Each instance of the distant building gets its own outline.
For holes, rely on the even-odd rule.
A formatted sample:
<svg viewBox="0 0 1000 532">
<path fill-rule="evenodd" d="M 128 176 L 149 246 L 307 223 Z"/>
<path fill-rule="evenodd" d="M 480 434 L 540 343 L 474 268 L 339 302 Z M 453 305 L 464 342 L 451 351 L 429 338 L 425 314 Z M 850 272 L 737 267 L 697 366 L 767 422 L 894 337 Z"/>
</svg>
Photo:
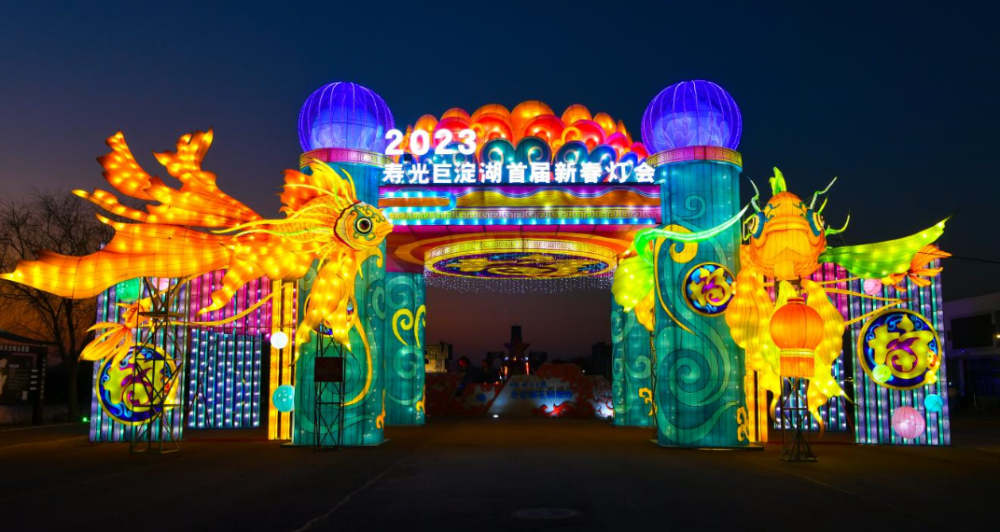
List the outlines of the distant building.
<svg viewBox="0 0 1000 532">
<path fill-rule="evenodd" d="M 589 361 L 587 374 L 592 375 L 602 375 L 610 380 L 612 376 L 612 358 L 613 346 L 603 341 L 602 341 L 592 345 L 591 355 Z"/>
<path fill-rule="evenodd" d="M 448 373 L 448 362 L 452 359 L 453 349 L 452 344 L 443 341 L 436 345 L 428 345 L 425 349 L 425 373 Z"/>
<path fill-rule="evenodd" d="M 959 403 L 968 408 L 978 410 L 989 410 L 1000 409 L 1000 292 L 944 302 L 946 354 L 949 386 L 957 391 Z"/>
</svg>

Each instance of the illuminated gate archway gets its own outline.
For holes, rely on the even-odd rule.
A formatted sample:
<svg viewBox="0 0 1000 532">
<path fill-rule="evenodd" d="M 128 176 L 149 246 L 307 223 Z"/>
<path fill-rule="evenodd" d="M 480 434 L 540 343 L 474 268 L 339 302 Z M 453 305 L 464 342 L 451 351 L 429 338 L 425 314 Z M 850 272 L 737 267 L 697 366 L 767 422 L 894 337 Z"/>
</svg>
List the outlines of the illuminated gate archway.
<svg viewBox="0 0 1000 532">
<path fill-rule="evenodd" d="M 342 167 L 354 177 L 360 200 L 377 202 L 395 226 L 385 243 L 385 275 L 367 275 L 358 290 L 359 309 L 370 338 L 375 338 L 385 369 L 382 383 L 374 383 L 369 395 L 384 395 L 384 413 L 357 404 L 347 417 L 369 425 L 352 444 L 378 444 L 384 424 L 422 424 L 423 374 L 412 362 L 422 344 L 423 294 L 427 283 L 462 288 L 511 280 L 553 283 L 599 282 L 609 287 L 614 270 L 640 228 L 671 224 L 692 231 L 714 227 L 737 213 L 741 157 L 734 149 L 740 137 L 740 114 L 728 93 L 705 81 L 690 98 L 690 110 L 654 103 L 655 116 L 644 118 L 643 135 L 652 139 L 654 155 L 632 137 L 623 122 L 574 104 L 558 116 L 543 102 L 526 101 L 510 110 L 499 104 L 484 105 L 472 113 L 452 108 L 438 117 L 426 114 L 404 131 L 399 131 L 382 99 L 363 87 L 342 83 L 325 86 L 309 97 L 300 117 L 301 167 L 315 159 Z M 694 334 L 679 330 L 669 316 L 658 316 L 653 336 L 635 324 L 635 315 L 612 303 L 615 348 L 621 359 L 615 391 L 617 424 L 649 425 L 658 414 L 659 440 L 666 445 L 739 446 L 749 442 L 737 438 L 736 405 L 742 404 L 743 357 L 727 335 L 724 323 L 672 303 Z M 662 275 L 672 283 L 699 262 L 719 263 L 734 271 L 740 229 L 733 227 L 663 268 Z M 678 388 L 668 386 L 652 392 L 656 371 L 664 383 L 684 364 L 706 368 L 701 377 Z M 297 430 L 317 413 L 300 399 L 296 416 L 296 438 L 306 444 L 311 435 Z M 676 357 L 678 361 L 653 365 L 652 345 L 661 356 Z M 657 252 L 672 258 L 675 250 L 665 247 Z M 299 388 L 301 398 L 313 392 Z"/>
</svg>

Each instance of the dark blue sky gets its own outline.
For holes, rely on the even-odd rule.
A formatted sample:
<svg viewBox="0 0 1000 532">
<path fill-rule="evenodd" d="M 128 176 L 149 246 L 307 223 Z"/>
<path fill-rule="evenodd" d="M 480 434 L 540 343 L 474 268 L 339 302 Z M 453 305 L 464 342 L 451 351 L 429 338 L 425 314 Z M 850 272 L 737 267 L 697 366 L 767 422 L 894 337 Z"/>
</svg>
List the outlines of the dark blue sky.
<svg viewBox="0 0 1000 532">
<path fill-rule="evenodd" d="M 338 4 L 178 2 L 58 5 L 19 1 L 0 10 L 0 194 L 19 196 L 35 187 L 52 189 L 91 188 L 102 183 L 95 157 L 104 153 L 103 139 L 121 128 L 137 154 L 171 147 L 179 133 L 214 126 L 217 138 L 205 165 L 219 174 L 221 187 L 263 213 L 276 212 L 281 170 L 298 162 L 296 123 L 299 106 L 311 91 L 330 80 L 356 81 L 382 94 L 400 125 L 457 106 L 470 110 L 489 102 L 510 106 L 527 99 L 542 99 L 559 112 L 573 102 L 621 118 L 635 135 L 647 102 L 671 82 L 696 78 L 714 80 L 731 93 L 743 111 L 745 174 L 764 184 L 772 166 L 781 167 L 792 189 L 804 195 L 840 175 L 825 214 L 836 225 L 850 208 L 853 220 L 845 237 L 854 242 L 884 240 L 912 233 L 961 208 L 940 243 L 955 255 L 1000 261 L 997 152 L 1000 117 L 995 99 L 1000 81 L 997 13 L 984 11 L 986 4 L 838 2 L 819 8 L 812 1 L 764 5 L 760 2 L 533 2 L 434 2 L 429 10 L 419 2 Z M 475 301 L 431 290 L 428 341 L 451 340 L 463 355 L 500 348 L 514 319 L 525 325 L 525 340 L 560 357 L 586 352 L 591 342 L 608 338 L 608 293 L 589 292 L 560 296 L 491 296 Z M 953 259 L 945 262 L 946 299 L 1000 290 L 1000 265 Z M 140 159 L 149 171 L 159 171 L 151 155 Z M 475 307 L 483 320 L 471 319 L 463 307 Z"/>
</svg>

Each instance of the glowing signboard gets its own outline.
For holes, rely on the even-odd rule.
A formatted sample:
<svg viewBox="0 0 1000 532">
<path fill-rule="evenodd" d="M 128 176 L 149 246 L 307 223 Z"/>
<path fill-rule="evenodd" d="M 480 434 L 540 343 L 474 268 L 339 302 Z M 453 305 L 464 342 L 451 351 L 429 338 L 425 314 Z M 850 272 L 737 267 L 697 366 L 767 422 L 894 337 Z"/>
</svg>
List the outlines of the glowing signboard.
<svg viewBox="0 0 1000 532">
<path fill-rule="evenodd" d="M 433 133 L 433 140 L 427 131 L 416 129 L 407 137 L 397 128 L 386 133 L 387 145 L 385 155 L 395 159 L 384 167 L 382 182 L 387 185 L 505 185 L 548 185 L 654 183 L 654 169 L 632 152 L 619 158 L 615 150 L 607 146 L 598 146 L 591 151 L 583 141 L 566 142 L 553 157 L 549 145 L 542 139 L 535 137 L 524 137 L 515 146 L 505 139 L 490 139 L 480 146 L 474 129 L 462 129 L 455 135 L 451 130 L 441 129 Z M 402 149 L 404 138 L 408 146 L 407 150 Z"/>
</svg>

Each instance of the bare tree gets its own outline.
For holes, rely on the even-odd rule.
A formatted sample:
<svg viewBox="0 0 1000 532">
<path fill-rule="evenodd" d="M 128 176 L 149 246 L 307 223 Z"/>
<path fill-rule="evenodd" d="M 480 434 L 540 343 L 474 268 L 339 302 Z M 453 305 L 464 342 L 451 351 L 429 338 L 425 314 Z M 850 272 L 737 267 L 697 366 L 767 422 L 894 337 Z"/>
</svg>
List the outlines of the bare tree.
<svg viewBox="0 0 1000 532">
<path fill-rule="evenodd" d="M 63 192 L 36 192 L 24 198 L 0 200 L 0 271 L 9 272 L 14 270 L 18 260 L 34 260 L 39 250 L 48 250 L 71 256 L 81 256 L 97 251 L 102 244 L 109 241 L 113 233 L 111 228 L 96 219 L 94 206 L 71 194 Z M 53 343 L 56 351 L 66 365 L 69 380 L 68 399 L 68 413 L 70 420 L 79 418 L 78 390 L 77 385 L 79 369 L 78 357 L 87 340 L 89 327 L 94 324 L 96 315 L 96 299 L 75 300 L 56 296 L 21 284 L 0 280 L 0 311 L 11 329 L 20 334 Z"/>
</svg>

